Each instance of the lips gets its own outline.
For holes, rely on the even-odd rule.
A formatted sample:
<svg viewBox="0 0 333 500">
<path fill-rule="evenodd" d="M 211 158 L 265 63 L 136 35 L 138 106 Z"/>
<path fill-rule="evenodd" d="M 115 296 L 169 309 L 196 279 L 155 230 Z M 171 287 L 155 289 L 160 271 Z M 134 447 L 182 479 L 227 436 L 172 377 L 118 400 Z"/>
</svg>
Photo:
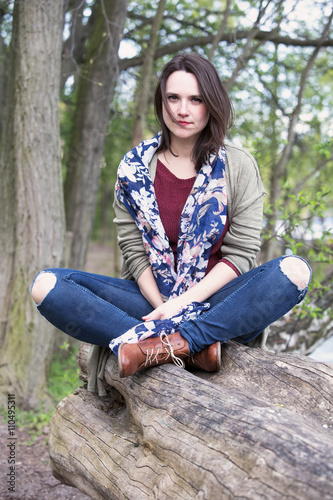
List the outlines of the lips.
<svg viewBox="0 0 333 500">
<path fill-rule="evenodd" d="M 191 124 L 191 122 L 183 121 L 178 121 L 178 124 L 182 126 L 186 126 Z"/>
</svg>

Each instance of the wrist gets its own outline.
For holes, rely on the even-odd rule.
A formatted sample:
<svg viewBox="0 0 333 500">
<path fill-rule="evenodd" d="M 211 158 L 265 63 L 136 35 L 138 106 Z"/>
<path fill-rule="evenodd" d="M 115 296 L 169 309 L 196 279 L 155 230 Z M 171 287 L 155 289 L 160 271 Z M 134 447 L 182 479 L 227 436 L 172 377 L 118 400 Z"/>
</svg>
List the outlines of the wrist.
<svg viewBox="0 0 333 500">
<path fill-rule="evenodd" d="M 154 308 L 155 309 L 164 303 L 162 296 L 160 294 L 160 296 L 155 298 L 155 297 L 152 299 L 151 304 Z"/>
</svg>

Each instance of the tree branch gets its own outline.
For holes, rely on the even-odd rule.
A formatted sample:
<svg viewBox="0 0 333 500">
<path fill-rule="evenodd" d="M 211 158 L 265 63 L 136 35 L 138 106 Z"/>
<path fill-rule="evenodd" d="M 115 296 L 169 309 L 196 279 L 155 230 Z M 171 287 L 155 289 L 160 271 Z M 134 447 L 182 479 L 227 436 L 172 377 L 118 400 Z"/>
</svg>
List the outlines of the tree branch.
<svg viewBox="0 0 333 500">
<path fill-rule="evenodd" d="M 211 62 L 214 53 L 227 26 L 228 21 L 230 13 L 230 9 L 232 0 L 227 0 L 227 4 L 225 10 L 223 14 L 222 21 L 219 29 L 213 41 L 208 56 L 208 58 Z"/>
<path fill-rule="evenodd" d="M 288 139 L 287 143 L 284 148 L 277 168 L 278 172 L 282 172 L 290 156 L 295 137 L 295 129 L 301 110 L 302 105 L 302 101 L 305 89 L 307 80 L 309 73 L 312 68 L 321 48 L 322 48 L 330 29 L 332 23 L 333 15 L 333 9 L 327 23 L 325 27 L 322 35 L 317 46 L 314 50 L 305 67 L 301 75 L 299 91 L 297 98 L 297 104 L 293 111 L 291 115 L 290 121 L 288 129 Z"/>
<path fill-rule="evenodd" d="M 164 21 L 173 21 L 182 26 L 183 28 L 188 29 L 188 28 L 200 30 L 209 34 L 209 32 L 206 28 L 206 19 L 207 15 L 212 14 L 212 12 L 207 10 L 205 15 L 202 16 L 202 19 L 199 19 L 199 22 L 195 22 L 185 19 L 180 19 L 176 16 L 171 15 L 166 12 L 165 16 L 163 18 Z M 129 12 L 128 13 L 128 18 L 141 21 L 141 24 L 126 32 L 126 38 L 130 38 L 131 35 L 136 33 L 139 30 L 146 26 L 150 26 L 154 20 L 151 17 L 147 18 L 146 16 Z M 200 20 L 201 21 L 205 22 L 205 25 L 199 24 Z"/>
<path fill-rule="evenodd" d="M 260 24 L 265 14 L 267 9 L 271 2 L 271 0 L 268 0 L 265 6 L 261 5 L 259 9 L 257 18 L 249 32 L 247 40 L 243 48 L 242 54 L 236 59 L 236 65 L 231 76 L 225 84 L 226 90 L 229 91 L 232 87 L 237 77 L 240 72 L 246 65 L 250 58 L 254 55 L 265 40 L 261 40 L 256 44 L 251 45 L 252 41 L 256 39 L 256 35 L 260 32 Z M 279 9 L 284 0 L 281 0 L 279 3 L 277 8 Z M 271 32 L 277 32 L 278 26 Z"/>
<path fill-rule="evenodd" d="M 274 43 L 276 45 L 280 45 L 304 47 L 333 47 L 333 39 L 328 38 L 323 41 L 322 38 L 318 39 L 307 39 L 293 38 L 286 36 L 282 36 L 276 33 L 275 30 L 269 31 L 259 30 L 256 34 L 254 38 L 256 40 Z M 203 47 L 209 44 L 213 43 L 215 35 L 211 33 L 211 35 L 196 37 L 183 40 L 168 44 L 158 49 L 155 53 L 155 60 L 156 60 L 165 55 L 176 53 L 186 48 Z M 240 30 L 222 34 L 219 42 L 235 43 L 238 40 L 247 39 L 251 30 Z M 120 69 L 125 70 L 131 67 L 142 65 L 144 58 L 144 54 L 141 55 L 131 58 L 127 58 L 120 60 Z"/>
</svg>

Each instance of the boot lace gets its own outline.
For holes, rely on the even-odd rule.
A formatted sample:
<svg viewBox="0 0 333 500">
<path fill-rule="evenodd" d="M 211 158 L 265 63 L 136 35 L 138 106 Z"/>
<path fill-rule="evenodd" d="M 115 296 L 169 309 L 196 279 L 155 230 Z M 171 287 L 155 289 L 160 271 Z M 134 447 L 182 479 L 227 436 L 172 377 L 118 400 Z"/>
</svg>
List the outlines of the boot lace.
<svg viewBox="0 0 333 500">
<path fill-rule="evenodd" d="M 174 349 L 168 338 L 168 335 L 164 333 L 161 333 L 160 338 L 163 345 L 164 351 L 168 354 L 164 361 L 168 360 L 170 356 L 175 365 L 181 368 L 185 368 L 185 364 L 181 358 L 177 357 L 174 353 Z M 156 352 L 154 352 L 154 348 L 152 347 L 150 352 L 146 348 L 146 357 L 145 366 L 154 364 L 158 365 L 158 356 L 160 352 L 160 347 L 157 348 Z"/>
</svg>

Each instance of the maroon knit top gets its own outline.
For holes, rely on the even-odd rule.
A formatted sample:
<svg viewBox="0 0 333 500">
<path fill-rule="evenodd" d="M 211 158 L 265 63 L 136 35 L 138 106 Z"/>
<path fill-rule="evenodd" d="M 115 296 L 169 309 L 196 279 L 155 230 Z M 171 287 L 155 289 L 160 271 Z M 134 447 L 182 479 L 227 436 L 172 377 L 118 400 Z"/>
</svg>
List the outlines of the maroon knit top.
<svg viewBox="0 0 333 500">
<path fill-rule="evenodd" d="M 158 159 L 154 186 L 161 219 L 172 250 L 174 254 L 175 264 L 177 261 L 177 244 L 179 232 L 179 224 L 181 213 L 195 181 L 196 176 L 188 179 L 180 179 L 170 172 L 162 162 Z M 226 259 L 222 259 L 221 248 L 224 235 L 228 230 L 229 224 L 227 219 L 223 232 L 218 241 L 212 246 L 206 272 L 206 274 L 220 261 L 226 262 L 239 276 L 238 270 Z"/>
</svg>

